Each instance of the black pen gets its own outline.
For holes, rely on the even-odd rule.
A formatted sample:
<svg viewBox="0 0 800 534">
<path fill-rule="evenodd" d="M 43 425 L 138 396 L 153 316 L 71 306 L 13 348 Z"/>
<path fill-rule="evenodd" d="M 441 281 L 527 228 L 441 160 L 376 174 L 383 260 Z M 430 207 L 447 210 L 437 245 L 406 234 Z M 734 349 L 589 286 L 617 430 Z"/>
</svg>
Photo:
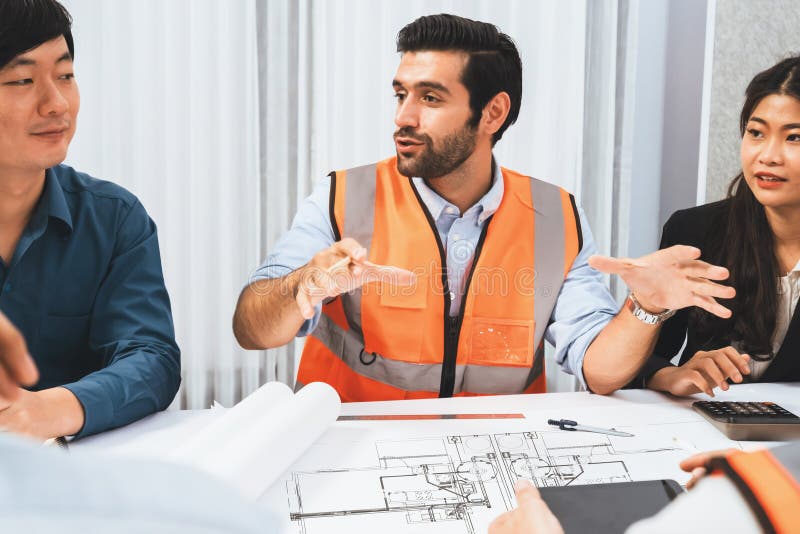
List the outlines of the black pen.
<svg viewBox="0 0 800 534">
<path fill-rule="evenodd" d="M 615 429 L 607 429 L 596 427 L 581 425 L 575 421 L 563 419 L 557 420 L 549 419 L 548 424 L 559 427 L 561 430 L 574 431 L 581 431 L 599 433 L 622 437 L 634 437 L 634 435 L 629 433 L 619 431 Z"/>
</svg>

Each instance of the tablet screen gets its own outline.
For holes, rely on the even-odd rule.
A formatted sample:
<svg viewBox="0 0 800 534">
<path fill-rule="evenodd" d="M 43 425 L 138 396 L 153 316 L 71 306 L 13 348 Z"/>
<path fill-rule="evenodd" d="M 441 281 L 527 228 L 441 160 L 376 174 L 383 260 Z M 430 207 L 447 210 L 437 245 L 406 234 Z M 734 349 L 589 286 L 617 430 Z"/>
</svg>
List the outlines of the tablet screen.
<svg viewBox="0 0 800 534">
<path fill-rule="evenodd" d="M 562 525 L 566 534 L 590 533 L 595 534 L 620 534 L 630 525 L 637 521 L 654 515 L 682 492 L 682 488 L 673 480 L 646 481 L 539 488 L 542 496 Z"/>
</svg>

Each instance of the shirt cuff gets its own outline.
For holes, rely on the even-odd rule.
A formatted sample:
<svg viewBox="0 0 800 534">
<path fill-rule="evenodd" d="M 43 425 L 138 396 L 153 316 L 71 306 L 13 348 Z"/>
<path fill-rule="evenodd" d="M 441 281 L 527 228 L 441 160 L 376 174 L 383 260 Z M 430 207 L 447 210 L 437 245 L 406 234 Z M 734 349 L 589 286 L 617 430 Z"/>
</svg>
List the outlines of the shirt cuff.
<svg viewBox="0 0 800 534">
<path fill-rule="evenodd" d="M 250 277 L 247 286 L 259 280 L 267 280 L 279 278 L 287 275 L 295 270 L 287 266 L 272 264 L 264 264 L 254 271 Z"/>
<path fill-rule="evenodd" d="M 81 437 L 91 435 L 106 430 L 111 426 L 114 417 L 113 404 L 100 390 L 99 385 L 86 380 L 83 380 L 61 386 L 70 391 L 74 394 L 82 406 L 84 413 L 84 425 L 75 435 L 75 437 Z"/>
</svg>

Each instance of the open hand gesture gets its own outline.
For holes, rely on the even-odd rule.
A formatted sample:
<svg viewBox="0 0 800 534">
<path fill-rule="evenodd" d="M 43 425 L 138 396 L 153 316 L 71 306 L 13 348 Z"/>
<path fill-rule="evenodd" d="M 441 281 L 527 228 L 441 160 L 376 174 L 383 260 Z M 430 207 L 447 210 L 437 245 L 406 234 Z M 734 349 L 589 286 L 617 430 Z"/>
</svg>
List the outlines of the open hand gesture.
<svg viewBox="0 0 800 534">
<path fill-rule="evenodd" d="M 697 306 L 717 316 L 724 318 L 730 317 L 731 311 L 717 302 L 717 298 L 729 299 L 735 297 L 735 289 L 715 282 L 728 279 L 729 273 L 726 268 L 713 265 L 698 259 L 702 252 L 695 247 L 676 245 L 636 259 L 607 257 L 595 255 L 589 258 L 589 265 L 602 272 L 620 276 L 645 310 L 655 314 L 668 309 L 675 310 L 692 306 Z"/>
</svg>

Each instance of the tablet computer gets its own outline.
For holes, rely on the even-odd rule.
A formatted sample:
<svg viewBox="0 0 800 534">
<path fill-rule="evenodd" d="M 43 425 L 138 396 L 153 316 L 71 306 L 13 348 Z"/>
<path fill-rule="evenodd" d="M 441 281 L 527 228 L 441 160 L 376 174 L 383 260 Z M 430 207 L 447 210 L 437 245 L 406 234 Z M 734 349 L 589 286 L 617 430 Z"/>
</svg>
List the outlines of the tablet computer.
<svg viewBox="0 0 800 534">
<path fill-rule="evenodd" d="M 543 499 L 561 523 L 566 534 L 619 534 L 636 521 L 653 516 L 684 490 L 675 480 L 652 480 L 644 481 L 539 488 Z"/>
</svg>

